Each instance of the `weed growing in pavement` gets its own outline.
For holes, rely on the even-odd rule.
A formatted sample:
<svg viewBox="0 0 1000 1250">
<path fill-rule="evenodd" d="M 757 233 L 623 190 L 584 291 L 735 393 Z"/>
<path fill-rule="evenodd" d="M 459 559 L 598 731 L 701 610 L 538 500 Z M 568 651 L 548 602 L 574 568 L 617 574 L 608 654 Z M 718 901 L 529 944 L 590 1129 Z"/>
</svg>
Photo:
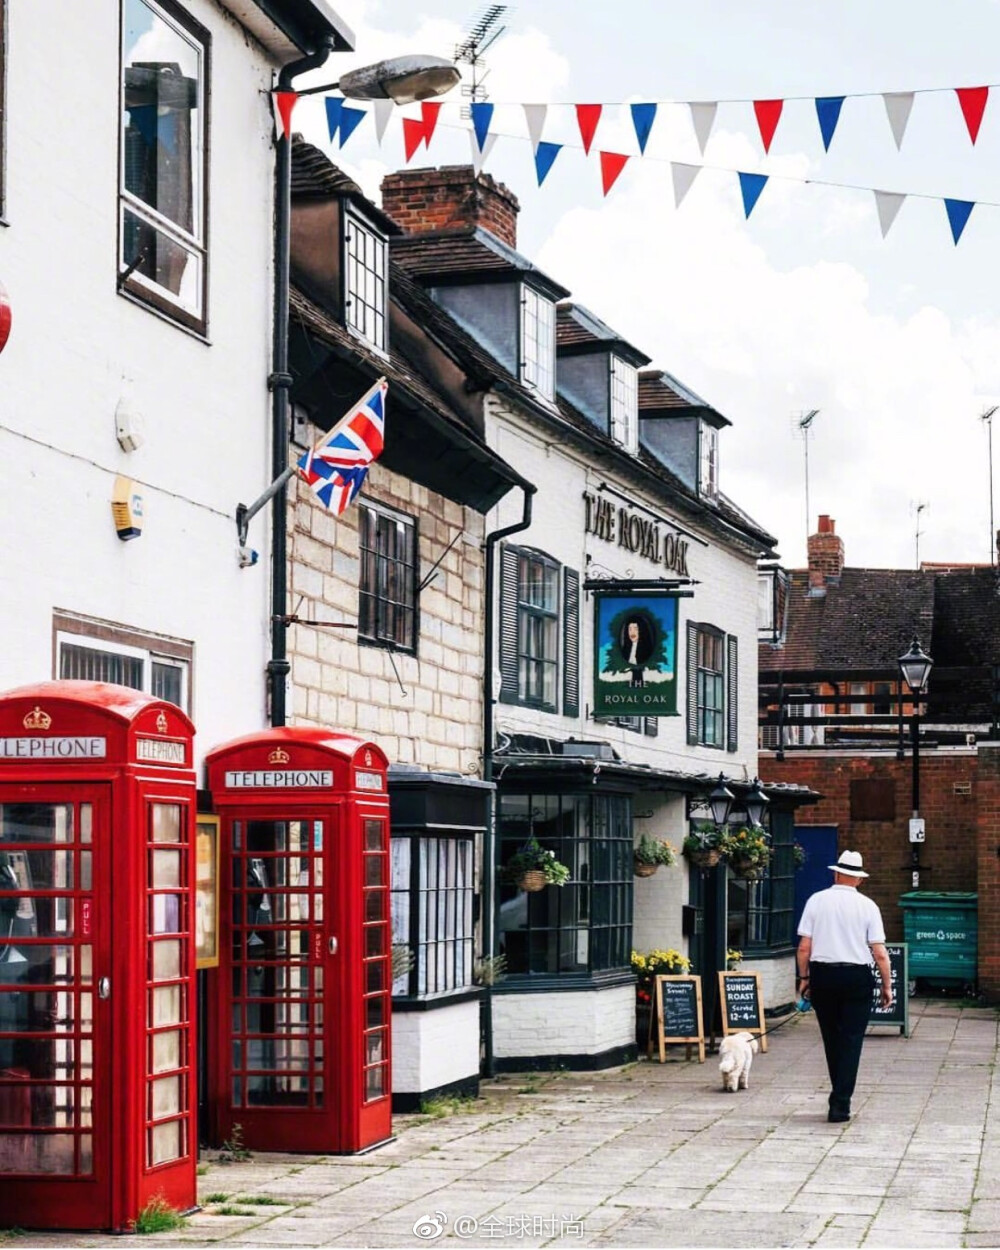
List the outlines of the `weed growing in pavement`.
<svg viewBox="0 0 1000 1250">
<path fill-rule="evenodd" d="M 245 1146 L 241 1124 L 234 1122 L 229 1139 L 223 1142 L 216 1161 L 221 1164 L 227 1164 L 246 1161 L 252 1158 L 252 1152 Z"/>
<path fill-rule="evenodd" d="M 234 1201 L 249 1206 L 286 1206 L 288 1204 L 272 1196 L 260 1194 L 262 1195 L 241 1195 Z"/>
<path fill-rule="evenodd" d="M 254 1209 L 242 1207 L 235 1205 L 225 1205 L 214 1210 L 213 1214 L 224 1216 L 251 1216 L 255 1214 Z"/>
<path fill-rule="evenodd" d="M 207 1174 L 210 1168 L 210 1163 L 204 1162 L 197 1165 L 196 1172 L 196 1176 L 203 1176 Z"/>
<path fill-rule="evenodd" d="M 184 1226 L 185 1218 L 167 1203 L 162 1194 L 157 1194 L 142 1209 L 137 1217 L 131 1224 L 132 1231 L 137 1234 L 145 1235 L 175 1230 Z"/>
<path fill-rule="evenodd" d="M 447 1095 L 421 1101 L 421 1114 L 430 1118 L 438 1119 L 457 1114 L 466 1114 L 480 1110 L 483 1100 L 471 1095 Z"/>
</svg>

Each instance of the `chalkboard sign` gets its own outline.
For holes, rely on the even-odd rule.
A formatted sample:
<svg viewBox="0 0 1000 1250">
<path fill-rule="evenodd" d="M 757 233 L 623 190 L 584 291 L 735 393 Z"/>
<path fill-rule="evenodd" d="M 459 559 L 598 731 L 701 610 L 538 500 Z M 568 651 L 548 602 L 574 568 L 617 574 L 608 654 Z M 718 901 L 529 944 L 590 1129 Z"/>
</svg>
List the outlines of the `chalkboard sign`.
<svg viewBox="0 0 1000 1250">
<path fill-rule="evenodd" d="M 665 1045 L 671 1043 L 687 1043 L 687 1058 L 691 1058 L 691 1045 L 696 1042 L 699 1049 L 699 1062 L 705 1062 L 705 1048 L 702 1018 L 701 987 L 700 977 L 688 975 L 655 976 L 654 1011 L 656 1016 L 651 1019 L 651 1031 L 655 1027 L 657 1035 L 660 1063 L 665 1062 Z M 649 1050 L 653 1047 L 651 1035 Z"/>
<path fill-rule="evenodd" d="M 761 978 L 759 973 L 718 972 L 723 1035 L 744 1031 L 761 1036 L 761 1051 L 767 1051 L 766 1027 L 764 1021 Z"/>
<path fill-rule="evenodd" d="M 892 1005 L 887 1009 L 880 1006 L 881 979 L 877 969 L 875 979 L 872 1008 L 869 1020 L 869 1026 L 896 1026 L 904 1036 L 909 1037 L 908 1000 L 908 946 L 904 943 L 886 943 L 886 949 L 889 957 L 893 995 Z"/>
</svg>

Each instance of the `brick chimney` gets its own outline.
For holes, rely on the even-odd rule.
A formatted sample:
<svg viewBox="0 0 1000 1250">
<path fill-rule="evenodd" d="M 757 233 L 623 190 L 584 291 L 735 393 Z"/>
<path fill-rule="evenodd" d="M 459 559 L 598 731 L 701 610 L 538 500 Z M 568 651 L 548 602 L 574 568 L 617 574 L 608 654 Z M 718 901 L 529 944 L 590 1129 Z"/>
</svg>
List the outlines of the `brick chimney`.
<svg viewBox="0 0 1000 1250">
<path fill-rule="evenodd" d="M 460 229 L 481 226 L 512 248 L 516 248 L 518 200 L 504 184 L 496 182 L 488 173 L 476 174 L 471 165 L 400 170 L 385 177 L 381 185 L 382 208 L 407 234 L 447 229 Z"/>
<path fill-rule="evenodd" d="M 842 539 L 835 534 L 835 521 L 828 515 L 820 515 L 818 521 L 818 532 L 809 536 L 807 541 L 809 590 L 812 592 L 824 589 L 828 583 L 839 581 L 844 565 L 844 544 Z"/>
</svg>

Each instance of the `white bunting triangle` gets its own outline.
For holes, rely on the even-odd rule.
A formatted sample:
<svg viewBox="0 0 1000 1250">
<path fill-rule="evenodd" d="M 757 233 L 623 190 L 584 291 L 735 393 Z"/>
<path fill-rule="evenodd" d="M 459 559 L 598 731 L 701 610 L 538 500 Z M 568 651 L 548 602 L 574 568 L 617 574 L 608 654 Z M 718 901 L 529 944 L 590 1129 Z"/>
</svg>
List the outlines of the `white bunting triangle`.
<svg viewBox="0 0 1000 1250">
<path fill-rule="evenodd" d="M 671 169 L 674 191 L 675 207 L 679 207 L 702 167 L 683 163 L 671 162 Z"/>
<path fill-rule="evenodd" d="M 537 149 L 541 138 L 547 113 L 547 104 L 523 104 L 530 139 L 533 149 Z"/>
<path fill-rule="evenodd" d="M 884 93 L 883 97 L 891 129 L 898 149 L 900 149 L 914 100 L 914 92 L 904 92 L 900 93 Z"/>
<path fill-rule="evenodd" d="M 469 134 L 472 152 L 472 164 L 477 175 L 481 172 L 485 161 L 488 157 L 498 137 L 494 132 L 486 135 L 482 149 L 480 150 L 477 137 L 474 131 L 470 131 Z"/>
<path fill-rule="evenodd" d="M 895 219 L 906 197 L 902 194 L 875 190 L 874 193 L 881 231 L 882 237 L 885 238 Z"/>
<path fill-rule="evenodd" d="M 396 106 L 392 99 L 375 99 L 373 103 L 374 120 L 378 144 L 381 146 L 388 123 Z"/>
<path fill-rule="evenodd" d="M 693 125 L 700 150 L 703 155 L 715 121 L 717 106 L 717 102 L 691 102 L 689 106 Z"/>
</svg>

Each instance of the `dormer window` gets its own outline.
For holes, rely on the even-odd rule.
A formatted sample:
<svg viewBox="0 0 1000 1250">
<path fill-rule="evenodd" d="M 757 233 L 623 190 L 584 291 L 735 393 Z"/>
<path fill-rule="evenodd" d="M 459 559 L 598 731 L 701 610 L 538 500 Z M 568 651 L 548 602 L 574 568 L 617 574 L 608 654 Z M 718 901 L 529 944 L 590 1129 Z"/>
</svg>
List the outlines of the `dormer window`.
<svg viewBox="0 0 1000 1250">
<path fill-rule="evenodd" d="M 345 318 L 348 328 L 354 331 L 380 351 L 387 352 L 386 311 L 388 294 L 387 285 L 387 241 L 383 236 L 353 213 L 347 212 L 345 216 Z"/>
<path fill-rule="evenodd" d="M 551 401 L 554 397 L 555 363 L 555 310 L 553 302 L 526 285 L 521 286 L 521 383 Z"/>
<path fill-rule="evenodd" d="M 718 499 L 718 429 L 701 420 L 699 431 L 699 495 L 714 500 Z"/>
<path fill-rule="evenodd" d="M 610 436 L 631 454 L 636 454 L 638 447 L 638 374 L 637 369 L 612 353 L 610 360 Z"/>
</svg>

